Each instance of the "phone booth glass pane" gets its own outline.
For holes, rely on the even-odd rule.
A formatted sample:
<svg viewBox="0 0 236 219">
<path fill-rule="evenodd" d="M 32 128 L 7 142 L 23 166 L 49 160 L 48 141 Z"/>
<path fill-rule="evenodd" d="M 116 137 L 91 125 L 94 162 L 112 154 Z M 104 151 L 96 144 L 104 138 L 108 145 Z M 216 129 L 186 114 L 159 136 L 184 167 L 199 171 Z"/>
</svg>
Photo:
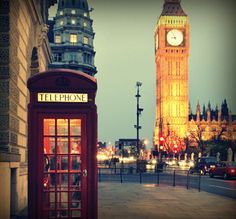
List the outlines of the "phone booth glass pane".
<svg viewBox="0 0 236 219">
<path fill-rule="evenodd" d="M 82 157 L 81 148 L 82 150 L 81 141 L 81 119 L 48 118 L 43 120 L 43 129 L 44 157 L 43 155 L 44 163 L 43 192 L 43 218 L 81 218 L 82 189 L 81 176 L 81 165 Z"/>
</svg>

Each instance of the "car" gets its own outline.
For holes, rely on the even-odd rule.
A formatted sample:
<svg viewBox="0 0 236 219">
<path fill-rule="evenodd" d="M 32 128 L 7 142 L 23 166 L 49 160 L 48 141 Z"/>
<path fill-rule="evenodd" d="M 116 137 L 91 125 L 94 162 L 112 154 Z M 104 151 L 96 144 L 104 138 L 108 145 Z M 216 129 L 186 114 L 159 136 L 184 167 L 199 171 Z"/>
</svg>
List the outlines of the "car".
<svg viewBox="0 0 236 219">
<path fill-rule="evenodd" d="M 155 170 L 157 162 L 157 160 L 155 159 L 150 159 L 152 160 L 148 160 L 146 164 L 146 170 Z"/>
<path fill-rule="evenodd" d="M 178 166 L 182 168 L 189 168 L 194 166 L 194 161 L 190 160 L 179 160 L 178 162 Z"/>
<path fill-rule="evenodd" d="M 208 157 L 201 157 L 197 158 L 195 162 L 193 167 L 190 167 L 189 172 L 191 174 L 193 174 L 195 172 L 202 174 L 210 173 L 209 172 L 210 168 L 216 167 L 215 166 L 217 162 L 217 161 L 216 157 L 210 156 Z"/>
<path fill-rule="evenodd" d="M 209 176 L 212 177 L 217 176 L 221 176 L 225 179 L 227 179 L 231 177 L 236 177 L 236 162 L 228 162 L 224 161 L 226 162 L 221 162 L 217 163 L 215 167 L 211 168 L 209 171 Z"/>
<path fill-rule="evenodd" d="M 170 167 L 171 166 L 177 166 L 178 163 L 177 158 L 166 158 L 165 161 L 166 165 Z"/>
</svg>

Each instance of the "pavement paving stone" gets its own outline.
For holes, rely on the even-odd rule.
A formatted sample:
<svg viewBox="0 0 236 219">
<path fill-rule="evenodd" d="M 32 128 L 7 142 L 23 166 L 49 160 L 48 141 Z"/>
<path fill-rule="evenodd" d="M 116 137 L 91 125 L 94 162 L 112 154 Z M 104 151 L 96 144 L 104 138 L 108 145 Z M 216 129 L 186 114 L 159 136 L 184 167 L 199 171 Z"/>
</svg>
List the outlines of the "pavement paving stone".
<svg viewBox="0 0 236 219">
<path fill-rule="evenodd" d="M 236 213 L 236 200 L 212 194 L 202 191 L 200 192 L 196 189 L 192 189 L 188 190 L 184 187 L 160 186 L 156 186 L 151 184 L 109 183 L 103 182 L 105 183 L 99 183 L 99 219 L 115 219 L 113 218 L 122 219 L 158 219 L 156 218 L 165 219 L 208 219 L 235 219 Z"/>
</svg>

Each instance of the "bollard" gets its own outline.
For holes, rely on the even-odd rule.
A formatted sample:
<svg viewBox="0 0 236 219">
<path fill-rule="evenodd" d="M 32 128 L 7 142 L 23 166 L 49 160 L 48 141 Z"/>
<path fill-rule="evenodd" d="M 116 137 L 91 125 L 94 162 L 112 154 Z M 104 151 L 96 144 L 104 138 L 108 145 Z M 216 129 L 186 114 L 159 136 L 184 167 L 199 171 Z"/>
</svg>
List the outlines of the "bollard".
<svg viewBox="0 0 236 219">
<path fill-rule="evenodd" d="M 123 174 L 122 176 L 123 169 L 120 169 L 120 180 L 122 184 L 123 182 Z"/>
<path fill-rule="evenodd" d="M 189 171 L 187 171 L 187 186 L 186 184 L 188 190 L 189 188 Z"/>
<path fill-rule="evenodd" d="M 200 193 L 201 187 L 200 189 L 201 185 L 201 173 L 199 173 L 199 180 L 198 189 Z"/>
<path fill-rule="evenodd" d="M 159 179 L 159 171 L 157 171 L 157 184 L 158 186 L 160 182 Z"/>
<path fill-rule="evenodd" d="M 175 171 L 174 169 L 173 180 L 173 186 L 177 185 L 175 183 Z"/>
<path fill-rule="evenodd" d="M 98 168 L 98 179 L 100 183 L 101 181 L 101 170 L 102 169 Z"/>
<path fill-rule="evenodd" d="M 139 176 L 140 174 L 140 184 L 142 184 L 142 173 L 141 170 Z"/>
</svg>

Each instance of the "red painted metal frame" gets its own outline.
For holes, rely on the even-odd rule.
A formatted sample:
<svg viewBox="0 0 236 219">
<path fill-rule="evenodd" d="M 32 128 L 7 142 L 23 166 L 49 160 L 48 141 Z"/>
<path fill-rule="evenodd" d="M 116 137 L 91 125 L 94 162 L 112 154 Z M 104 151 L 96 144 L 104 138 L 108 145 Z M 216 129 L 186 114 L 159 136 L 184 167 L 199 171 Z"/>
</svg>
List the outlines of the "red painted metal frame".
<svg viewBox="0 0 236 219">
<path fill-rule="evenodd" d="M 86 116 L 84 115 L 72 114 L 59 114 L 56 112 L 54 112 L 49 114 L 47 113 L 40 114 L 38 118 L 39 118 L 38 125 L 39 123 L 39 145 L 38 149 L 39 159 L 42 162 L 39 162 L 39 167 L 38 182 L 40 182 L 41 181 L 38 192 L 39 196 L 38 195 L 38 200 L 40 211 L 41 213 L 40 218 L 45 218 L 43 215 L 43 205 L 42 207 L 43 199 L 43 181 L 44 176 L 43 171 L 44 173 L 43 166 L 43 156 L 42 145 L 44 144 L 43 139 L 44 134 L 43 131 L 43 121 L 45 118 L 62 119 L 81 119 L 82 122 L 81 127 L 82 127 L 81 134 L 81 147 L 82 151 L 81 156 L 81 170 L 87 170 L 87 161 L 88 157 L 86 156 L 87 154 L 87 149 L 86 144 L 87 146 L 86 131 Z M 87 177 L 83 177 L 81 174 L 81 178 L 82 198 L 82 206 L 81 210 L 82 214 L 82 218 L 86 218 L 87 212 L 86 213 L 87 191 Z M 69 156 L 70 156 L 73 155 L 68 152 Z M 68 210 L 70 215 L 70 208 L 66 210 Z M 56 200 L 55 204 L 57 205 L 58 202 Z M 70 175 L 69 171 L 68 173 L 68 177 Z M 69 216 L 68 218 L 73 218 Z M 68 127 L 69 129 L 69 125 L 68 123 Z M 56 189 L 57 191 L 57 187 L 56 185 Z M 57 170 L 56 173 L 57 175 Z"/>
<path fill-rule="evenodd" d="M 42 206 L 43 194 L 42 189 L 44 173 L 43 164 L 43 126 L 42 124 L 43 118 L 75 118 L 82 119 L 82 123 L 81 138 L 83 142 L 81 143 L 85 153 L 82 156 L 82 170 L 87 169 L 88 174 L 87 177 L 82 177 L 82 200 L 86 200 L 82 204 L 82 219 L 97 219 L 97 163 L 96 158 L 97 146 L 97 111 L 95 103 L 95 99 L 97 86 L 95 79 L 77 71 L 58 69 L 44 72 L 32 77 L 28 81 L 28 87 L 30 91 L 30 103 L 28 106 L 28 214 L 29 218 L 42 219 Z M 88 103 L 41 103 L 37 102 L 37 92 L 68 93 L 88 93 Z M 60 81 L 59 85 L 55 82 L 59 80 Z M 64 85 L 60 80 L 65 80 Z M 67 88 L 63 87 L 66 83 Z"/>
</svg>

